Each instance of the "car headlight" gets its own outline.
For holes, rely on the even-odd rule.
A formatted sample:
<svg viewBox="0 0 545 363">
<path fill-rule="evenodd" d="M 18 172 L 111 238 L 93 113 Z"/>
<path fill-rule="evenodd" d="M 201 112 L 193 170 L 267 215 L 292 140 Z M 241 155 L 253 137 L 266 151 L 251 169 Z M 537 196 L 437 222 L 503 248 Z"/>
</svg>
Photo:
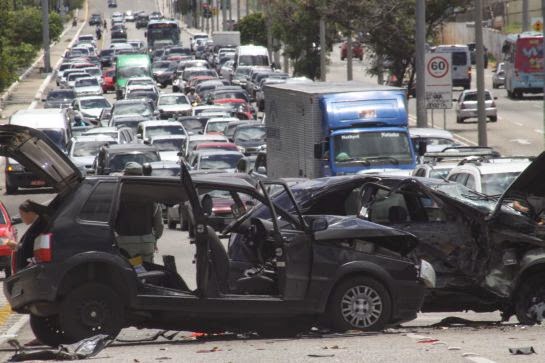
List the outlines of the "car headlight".
<svg viewBox="0 0 545 363">
<path fill-rule="evenodd" d="M 14 164 L 8 164 L 6 167 L 6 171 L 9 172 L 19 172 L 24 171 L 24 167 L 22 165 L 17 163 L 12 163 Z"/>
<path fill-rule="evenodd" d="M 420 263 L 419 272 L 419 279 L 424 283 L 427 288 L 435 288 L 436 284 L 436 275 L 435 271 L 433 267 L 430 263 L 425 260 L 421 259 Z"/>
<path fill-rule="evenodd" d="M 237 146 L 237 147 L 241 153 L 245 153 L 246 151 L 246 149 L 245 148 L 241 146 Z"/>
</svg>

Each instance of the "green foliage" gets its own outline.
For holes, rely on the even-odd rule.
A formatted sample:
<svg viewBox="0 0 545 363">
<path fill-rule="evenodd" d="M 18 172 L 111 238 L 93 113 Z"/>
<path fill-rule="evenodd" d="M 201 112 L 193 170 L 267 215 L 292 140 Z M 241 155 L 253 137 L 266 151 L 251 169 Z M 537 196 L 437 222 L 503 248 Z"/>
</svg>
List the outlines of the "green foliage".
<svg viewBox="0 0 545 363">
<path fill-rule="evenodd" d="M 25 6 L 25 1 L 17 1 L 14 3 L 7 0 L 0 0 L 0 91 L 4 89 L 17 79 L 17 74 L 20 69 L 31 64 L 42 44 L 42 30 L 41 9 L 34 6 Z M 51 12 L 49 16 L 49 30 L 51 42 L 57 40 L 62 32 L 63 28 L 63 21 L 60 15 L 55 12 Z M 15 5 L 15 11 L 13 5 Z"/>
<path fill-rule="evenodd" d="M 258 45 L 267 46 L 267 39 L 266 22 L 265 18 L 262 13 L 258 12 L 242 18 L 238 23 L 238 29 L 241 34 L 241 44 L 253 44 Z"/>
</svg>

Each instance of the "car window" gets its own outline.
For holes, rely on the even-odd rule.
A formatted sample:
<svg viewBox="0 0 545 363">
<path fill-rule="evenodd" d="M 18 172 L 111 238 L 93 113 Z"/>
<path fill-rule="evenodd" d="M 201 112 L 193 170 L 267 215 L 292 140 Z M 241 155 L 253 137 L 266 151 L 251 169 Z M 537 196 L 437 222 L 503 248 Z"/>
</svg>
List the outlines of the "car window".
<svg viewBox="0 0 545 363">
<path fill-rule="evenodd" d="M 462 65 L 467 65 L 467 58 L 468 60 L 467 53 L 465 52 L 453 52 L 452 55 L 452 61 L 453 65 L 459 66 Z"/>
<path fill-rule="evenodd" d="M 476 190 L 476 184 L 475 179 L 473 175 L 468 175 L 468 177 L 465 184 L 466 187 L 473 190 Z"/>
<path fill-rule="evenodd" d="M 111 202 L 113 199 L 113 194 L 115 186 L 115 183 L 99 183 L 79 213 L 79 219 L 86 221 L 107 222 L 110 220 Z"/>
<path fill-rule="evenodd" d="M 421 168 L 416 171 L 415 176 L 420 177 L 425 177 L 426 171 L 424 168 Z"/>
<path fill-rule="evenodd" d="M 381 224 L 401 223 L 409 221 L 409 215 L 405 199 L 403 195 L 399 193 L 393 193 L 388 196 L 389 191 L 383 190 L 382 189 L 377 191 L 375 198 L 375 203 L 370 207 L 368 212 L 370 220 L 376 223 Z"/>
</svg>

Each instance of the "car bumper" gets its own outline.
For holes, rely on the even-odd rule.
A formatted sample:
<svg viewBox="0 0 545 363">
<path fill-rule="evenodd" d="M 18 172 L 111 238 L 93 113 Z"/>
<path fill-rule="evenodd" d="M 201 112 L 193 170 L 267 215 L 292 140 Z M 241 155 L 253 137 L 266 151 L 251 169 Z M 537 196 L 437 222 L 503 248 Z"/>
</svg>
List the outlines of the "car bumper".
<svg viewBox="0 0 545 363">
<path fill-rule="evenodd" d="M 426 288 L 422 282 L 412 281 L 396 281 L 394 288 L 396 292 L 396 299 L 393 303 L 392 319 L 391 319 L 390 323 L 395 323 L 397 324 L 415 319 L 417 316 L 417 312 L 420 310 L 423 303 L 426 292 Z"/>
<path fill-rule="evenodd" d="M 41 179 L 33 173 L 29 172 L 6 172 L 6 183 L 12 187 L 33 188 L 45 187 L 47 184 L 45 180 Z"/>
<path fill-rule="evenodd" d="M 464 110 L 459 110 L 458 115 L 462 118 L 469 118 L 478 117 L 478 110 L 476 109 L 462 109 Z M 486 108 L 486 117 L 496 117 L 497 115 L 497 109 L 495 108 Z"/>
<path fill-rule="evenodd" d="M 13 310 L 19 313 L 28 313 L 33 305 L 56 301 L 54 300 L 58 289 L 50 282 L 55 280 L 54 274 L 49 266 L 41 264 L 21 270 L 4 281 L 4 294 Z"/>
</svg>

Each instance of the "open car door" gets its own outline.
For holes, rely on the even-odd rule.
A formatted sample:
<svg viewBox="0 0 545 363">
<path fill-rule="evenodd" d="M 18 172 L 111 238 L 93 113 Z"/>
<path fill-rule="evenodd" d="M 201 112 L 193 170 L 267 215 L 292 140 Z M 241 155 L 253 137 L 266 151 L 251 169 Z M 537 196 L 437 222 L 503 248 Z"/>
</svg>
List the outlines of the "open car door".
<svg viewBox="0 0 545 363">
<path fill-rule="evenodd" d="M 32 128 L 13 125 L 4 125 L 0 127 L 0 155 L 14 159 L 29 170 L 35 173 L 42 178 L 58 192 L 62 192 L 75 186 L 83 179 L 81 172 L 59 148 L 42 132 Z"/>
<path fill-rule="evenodd" d="M 196 281 L 198 294 L 202 297 L 206 297 L 208 290 L 208 284 L 210 276 L 210 251 L 208 239 L 208 230 L 206 222 L 206 217 L 204 214 L 200 204 L 197 192 L 195 189 L 190 173 L 185 163 L 181 163 L 181 181 L 189 202 L 191 210 L 188 213 L 193 213 L 194 223 L 190 228 L 194 228 L 194 232 L 196 249 Z"/>
</svg>

